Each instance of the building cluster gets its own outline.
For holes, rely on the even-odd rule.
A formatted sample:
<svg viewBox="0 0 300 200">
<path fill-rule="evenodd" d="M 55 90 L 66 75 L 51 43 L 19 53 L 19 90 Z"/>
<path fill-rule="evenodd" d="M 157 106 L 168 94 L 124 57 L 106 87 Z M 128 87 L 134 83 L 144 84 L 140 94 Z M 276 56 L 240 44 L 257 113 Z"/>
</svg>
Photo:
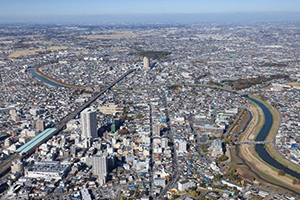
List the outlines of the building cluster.
<svg viewBox="0 0 300 200">
<path fill-rule="evenodd" d="M 292 199 L 286 195 L 259 186 L 254 183 L 234 179 L 217 159 L 225 155 L 223 140 L 226 132 L 236 119 L 242 107 L 246 106 L 246 101 L 240 94 L 229 92 L 240 78 L 247 80 L 263 76 L 267 78 L 279 74 L 288 74 L 289 78 L 272 79 L 254 84 L 242 90 L 243 93 L 264 91 L 264 97 L 281 111 L 282 121 L 276 140 L 276 145 L 281 153 L 298 164 L 300 159 L 298 125 L 299 87 L 286 85 L 287 81 L 299 79 L 299 62 L 295 57 L 299 57 L 297 29 L 295 25 L 266 24 L 262 25 L 156 25 L 136 27 L 121 26 L 114 30 L 109 26 L 51 26 L 36 28 L 29 26 L 0 27 L 0 142 L 3 147 L 0 151 L 0 160 L 4 161 L 12 155 L 23 155 L 39 141 L 55 130 L 55 125 L 92 97 L 97 92 L 132 68 L 138 69 L 99 97 L 95 102 L 66 124 L 65 129 L 31 152 L 34 152 L 23 159 L 13 162 L 10 175 L 4 178 L 8 189 L 2 193 L 4 199 L 22 198 L 27 199 L 115 199 L 126 198 L 146 200 L 152 198 L 173 198 L 181 196 L 186 199 L 196 199 L 200 197 L 211 199 L 251 199 L 255 198 Z M 65 83 L 87 86 L 85 90 L 47 85 L 37 79 L 32 70 L 38 67 L 43 74 Z M 213 84 L 216 88 L 206 87 Z"/>
</svg>

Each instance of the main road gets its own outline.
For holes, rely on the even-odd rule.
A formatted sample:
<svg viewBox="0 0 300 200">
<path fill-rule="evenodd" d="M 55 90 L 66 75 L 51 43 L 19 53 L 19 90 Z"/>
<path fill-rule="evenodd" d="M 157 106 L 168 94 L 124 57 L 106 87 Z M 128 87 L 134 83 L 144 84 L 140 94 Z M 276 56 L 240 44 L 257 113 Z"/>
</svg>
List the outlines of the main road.
<svg viewBox="0 0 300 200">
<path fill-rule="evenodd" d="M 163 93 L 164 97 L 162 98 L 162 102 L 165 108 L 166 124 L 167 122 L 168 135 L 169 139 L 172 144 L 171 151 L 172 149 L 172 169 L 173 173 L 172 174 L 171 179 L 167 185 L 156 199 L 162 199 L 166 194 L 169 189 L 175 184 L 179 177 L 178 165 L 177 160 L 177 154 L 174 139 L 174 133 L 172 133 L 170 120 L 168 107 L 167 96 L 164 90 Z"/>
<path fill-rule="evenodd" d="M 13 161 L 18 159 L 23 158 L 29 155 L 33 152 L 35 148 L 42 144 L 57 134 L 65 127 L 67 122 L 74 118 L 82 111 L 89 106 L 102 95 L 109 90 L 115 85 L 126 77 L 130 74 L 136 70 L 136 68 L 134 68 L 129 70 L 107 86 L 105 89 L 97 93 L 95 93 L 93 97 L 89 99 L 86 103 L 77 108 L 76 110 L 69 114 L 65 117 L 59 122 L 58 122 L 54 128 L 58 129 L 55 131 L 50 135 L 35 146 L 31 148 L 26 155 L 24 155 L 20 156 L 20 155 L 16 153 L 10 156 L 4 161 L 3 160 L 0 164 L 0 175 L 4 175 L 7 171 L 11 171 L 9 169 Z"/>
</svg>

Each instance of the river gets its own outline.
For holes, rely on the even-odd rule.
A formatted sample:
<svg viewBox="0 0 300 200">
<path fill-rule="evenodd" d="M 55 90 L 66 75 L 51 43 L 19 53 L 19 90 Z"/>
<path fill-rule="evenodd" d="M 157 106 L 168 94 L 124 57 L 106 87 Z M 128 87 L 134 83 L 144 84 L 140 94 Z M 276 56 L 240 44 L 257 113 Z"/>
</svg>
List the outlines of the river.
<svg viewBox="0 0 300 200">
<path fill-rule="evenodd" d="M 265 162 L 274 167 L 278 169 L 282 169 L 285 173 L 290 175 L 298 179 L 300 179 L 300 174 L 286 167 L 277 161 L 268 153 L 263 144 L 258 144 L 256 145 L 255 146 L 255 150 L 258 154 Z M 265 123 L 255 140 L 256 141 L 264 141 L 269 133 L 271 129 L 273 122 L 273 117 L 269 109 L 264 105 L 258 101 L 250 97 L 248 97 L 246 98 L 257 104 L 262 109 L 265 116 Z"/>
<path fill-rule="evenodd" d="M 34 70 L 35 69 L 32 69 L 28 72 L 31 74 L 35 77 L 44 82 L 50 85 L 57 87 L 63 87 L 63 86 L 53 82 L 47 79 L 42 77 L 37 74 L 36 73 Z"/>
</svg>

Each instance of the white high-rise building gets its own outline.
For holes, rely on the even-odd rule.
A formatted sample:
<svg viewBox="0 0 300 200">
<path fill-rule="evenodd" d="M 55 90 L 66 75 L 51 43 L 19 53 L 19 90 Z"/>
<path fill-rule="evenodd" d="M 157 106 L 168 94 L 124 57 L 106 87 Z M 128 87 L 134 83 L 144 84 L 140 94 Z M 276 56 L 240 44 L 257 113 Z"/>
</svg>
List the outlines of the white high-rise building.
<svg viewBox="0 0 300 200">
<path fill-rule="evenodd" d="M 161 143 L 161 147 L 164 148 L 168 147 L 168 138 L 164 138 L 166 137 L 162 138 Z"/>
<path fill-rule="evenodd" d="M 101 155 L 103 156 L 96 156 L 92 157 L 92 171 L 94 175 L 98 175 L 99 176 L 101 175 L 106 176 L 108 173 L 109 168 L 108 166 L 109 162 L 108 164 L 108 159 L 106 155 Z"/>
<path fill-rule="evenodd" d="M 88 108 L 81 112 L 81 119 L 82 133 L 82 137 L 83 139 L 88 138 L 94 138 L 98 136 L 97 131 L 97 125 L 96 116 L 96 112 L 91 110 L 91 108 Z"/>
<path fill-rule="evenodd" d="M 156 136 L 160 136 L 160 125 L 161 127 L 160 123 L 156 123 L 158 124 L 154 124 L 153 129 L 153 135 Z"/>
<path fill-rule="evenodd" d="M 150 59 L 148 57 L 144 57 L 143 62 L 143 68 L 146 69 L 150 69 Z"/>
<path fill-rule="evenodd" d="M 178 151 L 181 152 L 186 152 L 187 150 L 187 142 L 185 141 L 179 141 L 178 144 Z"/>
</svg>

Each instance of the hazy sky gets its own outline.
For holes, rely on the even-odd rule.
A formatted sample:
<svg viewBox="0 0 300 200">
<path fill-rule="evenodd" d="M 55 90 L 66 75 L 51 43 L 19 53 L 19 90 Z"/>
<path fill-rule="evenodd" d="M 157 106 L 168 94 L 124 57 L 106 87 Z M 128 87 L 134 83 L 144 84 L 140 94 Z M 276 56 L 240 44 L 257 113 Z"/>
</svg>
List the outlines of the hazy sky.
<svg viewBox="0 0 300 200">
<path fill-rule="evenodd" d="M 231 18 L 234 19 L 239 18 L 238 14 L 247 14 L 246 19 L 253 17 L 258 20 L 257 14 L 268 13 L 258 19 L 264 19 L 268 18 L 272 20 L 299 20 L 300 8 L 300 0 L 0 0 L 0 23 L 7 22 L 54 22 L 73 21 L 77 22 L 81 19 L 87 22 L 91 20 L 100 21 L 105 21 L 105 15 L 112 15 L 145 14 L 215 14 L 219 15 L 221 14 L 232 15 Z M 96 20 L 92 18 L 87 18 L 87 16 L 96 16 L 102 16 Z M 128 18 L 127 21 L 138 20 L 139 16 L 134 18 Z M 129 16 L 119 16 L 119 21 Z M 176 19 L 184 18 L 176 16 L 169 18 Z M 110 18 L 106 21 L 112 21 L 113 18 Z M 155 21 L 157 19 L 149 18 L 150 20 Z M 158 20 L 164 20 L 161 16 Z"/>
<path fill-rule="evenodd" d="M 156 13 L 163 14 L 192 13 L 224 13 L 247 12 L 300 12 L 300 0 L 0 0 L 0 17 L 19 16 L 31 16 L 60 15 L 91 15 L 124 14 L 149 14 Z"/>
</svg>

